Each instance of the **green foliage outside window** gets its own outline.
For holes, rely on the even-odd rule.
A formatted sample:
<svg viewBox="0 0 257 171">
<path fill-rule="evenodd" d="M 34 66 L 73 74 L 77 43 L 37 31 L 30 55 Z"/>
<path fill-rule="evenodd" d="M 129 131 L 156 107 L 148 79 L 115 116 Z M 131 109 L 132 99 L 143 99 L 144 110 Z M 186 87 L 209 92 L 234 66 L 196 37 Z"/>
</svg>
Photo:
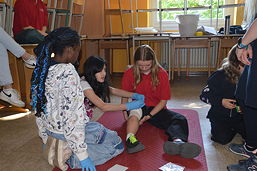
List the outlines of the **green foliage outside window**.
<svg viewBox="0 0 257 171">
<path fill-rule="evenodd" d="M 191 7 L 208 6 L 212 5 L 212 18 L 216 18 L 217 16 L 217 14 L 218 0 L 212 0 L 212 4 L 211 5 L 211 0 L 187 0 L 187 7 Z M 184 8 L 184 0 L 162 0 L 162 8 Z M 200 19 L 207 19 L 211 18 L 211 11 L 210 9 L 206 9 L 202 10 L 196 9 L 198 10 L 189 10 L 188 9 L 187 14 L 200 14 Z M 162 19 L 165 20 L 174 20 L 176 15 L 180 14 L 184 14 L 184 11 L 164 11 L 166 12 L 162 12 Z M 223 9 L 219 9 L 218 16 L 218 18 L 224 18 L 224 14 Z M 218 4 L 222 5 L 224 4 L 224 0 L 220 0 Z"/>
</svg>

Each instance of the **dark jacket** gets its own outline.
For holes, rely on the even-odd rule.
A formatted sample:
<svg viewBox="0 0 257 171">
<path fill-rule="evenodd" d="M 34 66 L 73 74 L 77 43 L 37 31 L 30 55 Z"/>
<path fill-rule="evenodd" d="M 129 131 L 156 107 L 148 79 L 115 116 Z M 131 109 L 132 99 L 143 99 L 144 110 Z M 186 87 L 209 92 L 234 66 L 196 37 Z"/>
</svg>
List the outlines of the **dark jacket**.
<svg viewBox="0 0 257 171">
<path fill-rule="evenodd" d="M 231 110 L 224 107 L 223 107 L 222 103 L 222 99 L 224 98 L 229 99 L 235 99 L 234 92 L 235 94 L 236 84 L 234 84 L 229 81 L 228 80 L 225 75 L 225 70 L 221 69 L 216 71 L 208 78 L 207 84 L 203 89 L 200 96 L 200 100 L 206 103 L 211 105 L 211 107 L 208 113 L 207 118 L 214 121 L 228 120 L 232 117 L 241 117 L 239 113 L 234 109 Z"/>
</svg>

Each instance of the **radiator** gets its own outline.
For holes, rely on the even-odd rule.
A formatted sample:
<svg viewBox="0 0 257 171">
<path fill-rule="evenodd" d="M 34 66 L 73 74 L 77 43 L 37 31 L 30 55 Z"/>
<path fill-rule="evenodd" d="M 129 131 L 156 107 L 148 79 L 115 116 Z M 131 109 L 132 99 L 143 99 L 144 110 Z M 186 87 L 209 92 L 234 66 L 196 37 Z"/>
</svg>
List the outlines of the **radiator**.
<svg viewBox="0 0 257 171">
<path fill-rule="evenodd" d="M 187 56 L 187 50 L 190 50 L 190 63 L 189 68 L 192 70 L 198 70 L 200 71 L 208 68 L 207 49 L 205 48 L 197 48 L 193 49 L 181 49 L 180 67 L 182 70 L 187 67 L 186 66 Z M 168 59 L 169 57 L 169 50 L 170 52 L 170 56 L 171 58 L 173 53 L 172 51 L 169 47 L 168 42 L 161 42 L 159 46 L 160 49 L 158 54 L 157 55 L 160 60 L 160 64 L 166 69 L 168 69 L 169 63 Z M 210 59 L 211 69 L 214 70 L 216 69 L 217 58 L 218 54 L 218 41 L 212 40 L 214 41 L 211 41 Z M 176 48 L 176 56 L 174 60 L 174 66 L 176 70 L 178 66 L 178 52 L 179 52 Z M 172 61 L 171 59 L 171 65 L 169 66 L 173 66 Z"/>
</svg>

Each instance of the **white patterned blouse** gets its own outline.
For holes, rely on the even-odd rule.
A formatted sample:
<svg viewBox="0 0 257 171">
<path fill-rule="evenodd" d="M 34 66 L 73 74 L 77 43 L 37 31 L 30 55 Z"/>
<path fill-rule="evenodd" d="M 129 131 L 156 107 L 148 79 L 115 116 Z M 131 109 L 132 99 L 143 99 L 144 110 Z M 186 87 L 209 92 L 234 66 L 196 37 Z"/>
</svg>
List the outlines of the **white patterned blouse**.
<svg viewBox="0 0 257 171">
<path fill-rule="evenodd" d="M 80 161 L 88 157 L 87 149 L 87 145 L 85 142 L 85 126 L 88 121 L 89 123 L 89 118 L 87 117 L 84 105 L 84 95 L 81 86 L 80 82 L 80 78 L 77 72 L 72 64 L 57 64 L 49 67 L 48 75 L 45 82 L 45 95 L 47 100 L 46 109 L 46 114 L 42 114 L 41 117 L 37 117 L 36 121 L 39 129 L 39 135 L 42 139 L 44 144 L 46 144 L 48 136 L 46 133 L 46 130 L 59 134 L 63 134 L 72 150 L 77 156 Z"/>
</svg>

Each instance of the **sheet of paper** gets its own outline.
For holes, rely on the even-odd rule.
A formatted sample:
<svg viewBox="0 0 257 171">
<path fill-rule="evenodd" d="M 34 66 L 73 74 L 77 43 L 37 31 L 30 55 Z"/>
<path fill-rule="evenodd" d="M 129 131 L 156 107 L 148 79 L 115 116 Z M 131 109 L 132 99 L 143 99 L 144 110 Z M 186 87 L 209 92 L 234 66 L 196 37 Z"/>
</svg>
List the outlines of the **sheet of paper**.
<svg viewBox="0 0 257 171">
<path fill-rule="evenodd" d="M 129 168 L 124 166 L 117 164 L 112 167 L 107 170 L 109 171 L 125 171 Z"/>
<path fill-rule="evenodd" d="M 186 168 L 181 166 L 180 166 L 176 164 L 170 162 L 166 164 L 159 168 L 160 170 L 165 171 L 182 171 Z"/>
</svg>

